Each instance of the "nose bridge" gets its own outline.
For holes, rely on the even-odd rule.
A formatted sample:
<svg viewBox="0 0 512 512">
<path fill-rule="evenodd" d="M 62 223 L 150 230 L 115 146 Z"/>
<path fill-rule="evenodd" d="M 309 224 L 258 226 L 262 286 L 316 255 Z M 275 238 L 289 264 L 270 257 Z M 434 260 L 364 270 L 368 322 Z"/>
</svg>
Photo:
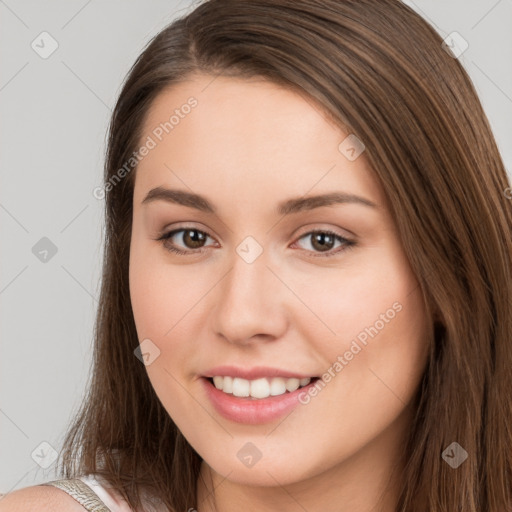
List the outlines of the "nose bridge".
<svg viewBox="0 0 512 512">
<path fill-rule="evenodd" d="M 235 249 L 231 269 L 219 285 L 219 289 L 215 309 L 215 329 L 232 343 L 242 343 L 246 342 L 255 335 L 269 335 L 278 337 L 285 320 L 282 308 L 284 300 L 283 294 L 283 285 L 268 267 L 270 263 L 269 255 L 262 245 L 254 237 L 247 236 Z"/>
</svg>

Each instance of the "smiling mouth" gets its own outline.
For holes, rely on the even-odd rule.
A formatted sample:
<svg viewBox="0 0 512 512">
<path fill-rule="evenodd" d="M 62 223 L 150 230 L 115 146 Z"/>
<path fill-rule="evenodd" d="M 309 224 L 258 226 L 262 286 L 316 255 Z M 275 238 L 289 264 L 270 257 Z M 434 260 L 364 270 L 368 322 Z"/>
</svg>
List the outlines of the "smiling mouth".
<svg viewBox="0 0 512 512">
<path fill-rule="evenodd" d="M 215 388 L 227 395 L 239 398 L 246 398 L 249 400 L 257 400 L 280 396 L 291 393 L 299 389 L 319 380 L 319 377 L 305 378 L 300 379 L 296 378 L 292 378 L 274 377 L 270 378 L 266 377 L 253 380 L 227 376 L 217 376 L 206 378 Z"/>
</svg>

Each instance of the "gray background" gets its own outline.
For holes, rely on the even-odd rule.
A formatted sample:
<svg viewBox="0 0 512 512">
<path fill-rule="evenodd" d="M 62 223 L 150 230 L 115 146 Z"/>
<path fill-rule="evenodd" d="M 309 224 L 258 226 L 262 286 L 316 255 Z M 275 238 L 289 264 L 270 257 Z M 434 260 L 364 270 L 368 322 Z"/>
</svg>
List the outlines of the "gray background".
<svg viewBox="0 0 512 512">
<path fill-rule="evenodd" d="M 0 269 L 1 342 L 0 373 L 0 493 L 54 479 L 55 462 L 50 465 L 52 451 L 44 442 L 59 451 L 67 425 L 82 399 L 91 359 L 92 333 L 100 281 L 103 227 L 103 203 L 91 194 L 101 183 L 107 122 L 124 77 L 146 42 L 175 17 L 190 11 L 197 2 L 160 0 L 146 1 L 96 0 L 52 1 L 48 2 L 0 0 L 0 30 L 2 62 L 0 85 L 1 152 L 0 224 L 2 247 Z M 405 1 L 433 25 L 443 38 L 457 30 L 470 45 L 459 58 L 473 79 L 492 126 L 509 173 L 512 168 L 512 0 L 409 0 Z M 58 42 L 58 49 L 45 60 L 31 48 L 31 43 L 43 45 L 38 37 L 45 30 Z M 44 49 L 50 49 L 50 41 L 46 38 Z M 57 250 L 54 255 L 49 244 Z"/>
</svg>

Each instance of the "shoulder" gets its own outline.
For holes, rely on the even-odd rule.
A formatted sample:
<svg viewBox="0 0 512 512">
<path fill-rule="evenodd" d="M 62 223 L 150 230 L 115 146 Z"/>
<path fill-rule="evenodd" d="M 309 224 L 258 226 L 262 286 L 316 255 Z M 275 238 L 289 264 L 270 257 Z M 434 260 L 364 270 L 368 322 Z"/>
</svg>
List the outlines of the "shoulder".
<svg viewBox="0 0 512 512">
<path fill-rule="evenodd" d="M 62 490 L 56 487 L 41 485 L 35 485 L 13 491 L 0 498 L 0 512 L 31 512 L 34 510 L 41 512 L 84 512 L 86 509 L 72 497 Z"/>
</svg>

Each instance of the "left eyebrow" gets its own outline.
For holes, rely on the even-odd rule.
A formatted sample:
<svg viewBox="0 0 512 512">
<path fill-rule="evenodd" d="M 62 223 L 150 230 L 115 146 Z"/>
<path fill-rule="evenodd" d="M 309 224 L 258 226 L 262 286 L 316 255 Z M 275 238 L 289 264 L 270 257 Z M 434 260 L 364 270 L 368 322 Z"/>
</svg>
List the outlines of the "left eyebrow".
<svg viewBox="0 0 512 512">
<path fill-rule="evenodd" d="M 365 198 L 356 195 L 343 192 L 334 192 L 331 193 L 313 196 L 289 199 L 279 204 L 277 211 L 280 215 L 285 215 L 302 211 L 315 209 L 316 208 L 338 204 L 358 204 L 373 208 L 378 208 L 378 206 L 373 202 Z"/>
<path fill-rule="evenodd" d="M 358 204 L 373 208 L 379 208 L 375 203 L 365 198 L 356 195 L 343 192 L 333 192 L 327 194 L 289 199 L 278 204 L 276 213 L 280 215 L 294 214 L 299 212 L 337 204 Z M 141 204 L 147 204 L 158 200 L 181 205 L 199 210 L 208 213 L 216 214 L 217 210 L 210 201 L 203 196 L 182 190 L 157 187 L 150 190 L 143 200 Z"/>
</svg>

